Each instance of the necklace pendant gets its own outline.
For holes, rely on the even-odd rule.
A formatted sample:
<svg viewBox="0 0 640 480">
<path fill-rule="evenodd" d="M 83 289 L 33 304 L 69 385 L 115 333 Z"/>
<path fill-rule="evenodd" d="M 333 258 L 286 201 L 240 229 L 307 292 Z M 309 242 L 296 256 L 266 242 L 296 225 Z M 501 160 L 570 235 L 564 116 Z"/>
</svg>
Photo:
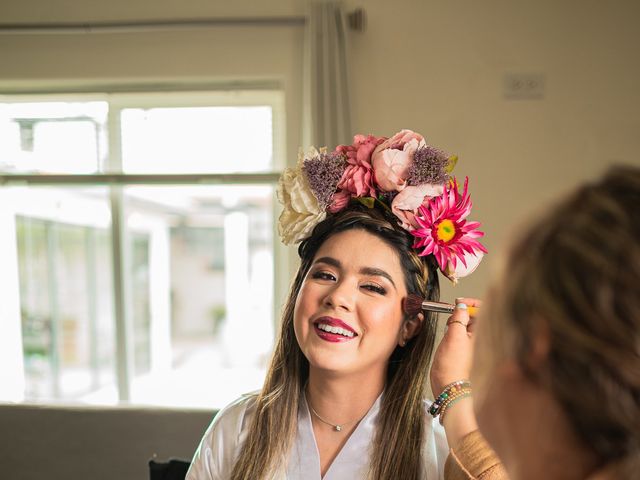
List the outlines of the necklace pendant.
<svg viewBox="0 0 640 480">
<path fill-rule="evenodd" d="M 335 425 L 335 431 L 340 432 L 342 428 L 341 427 L 340 425 Z"/>
</svg>

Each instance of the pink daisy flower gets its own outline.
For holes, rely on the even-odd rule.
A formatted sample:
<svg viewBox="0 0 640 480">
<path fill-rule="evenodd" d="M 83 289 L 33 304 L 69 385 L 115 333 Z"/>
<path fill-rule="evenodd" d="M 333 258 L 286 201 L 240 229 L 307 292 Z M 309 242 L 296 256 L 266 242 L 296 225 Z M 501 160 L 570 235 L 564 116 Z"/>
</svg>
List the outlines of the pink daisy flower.
<svg viewBox="0 0 640 480">
<path fill-rule="evenodd" d="M 470 222 L 465 220 L 471 210 L 472 205 L 468 192 L 468 178 L 465 178 L 463 194 L 459 193 L 456 178 L 447 185 L 442 195 L 430 199 L 427 205 L 421 205 L 415 218 L 419 226 L 411 232 L 416 238 L 413 248 L 423 249 L 418 255 L 423 256 L 433 254 L 436 259 L 441 270 L 455 281 L 457 277 L 463 275 L 456 275 L 456 271 L 465 271 L 465 275 L 470 273 L 468 262 L 474 263 L 474 269 L 478 262 L 472 261 L 473 256 L 481 258 L 488 251 L 477 239 L 485 234 L 478 230 L 480 222 Z M 459 261 L 462 265 L 465 268 L 458 268 Z"/>
</svg>

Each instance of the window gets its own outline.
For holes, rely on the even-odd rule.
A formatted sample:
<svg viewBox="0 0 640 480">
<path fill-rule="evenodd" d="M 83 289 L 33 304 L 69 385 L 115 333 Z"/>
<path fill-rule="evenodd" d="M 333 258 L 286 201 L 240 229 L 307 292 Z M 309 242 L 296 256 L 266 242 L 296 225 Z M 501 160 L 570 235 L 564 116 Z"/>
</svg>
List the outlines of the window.
<svg viewBox="0 0 640 480">
<path fill-rule="evenodd" d="M 260 388 L 274 340 L 275 293 L 284 281 L 275 267 L 278 246 L 274 243 L 275 181 L 281 168 L 282 94 L 276 91 L 224 92 L 122 94 L 29 99 L 0 97 L 0 248 L 0 262 L 7 267 L 0 272 L 0 301 L 4 321 L 0 325 L 0 357 L 11 377 L 0 390 L 0 400 L 108 403 L 124 402 L 199 407 L 220 407 L 242 393 Z"/>
</svg>

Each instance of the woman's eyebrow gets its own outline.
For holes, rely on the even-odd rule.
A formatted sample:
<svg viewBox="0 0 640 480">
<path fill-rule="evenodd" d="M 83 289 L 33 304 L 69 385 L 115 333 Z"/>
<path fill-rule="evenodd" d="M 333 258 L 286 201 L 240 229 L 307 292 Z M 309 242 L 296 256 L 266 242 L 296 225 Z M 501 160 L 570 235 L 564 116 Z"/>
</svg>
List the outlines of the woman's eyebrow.
<svg viewBox="0 0 640 480">
<path fill-rule="evenodd" d="M 362 267 L 359 272 L 364 275 L 373 276 L 380 276 L 386 278 L 392 285 L 397 290 L 395 283 L 390 275 L 385 271 L 381 269 L 372 267 Z"/>
<path fill-rule="evenodd" d="M 326 256 L 327 257 L 322 257 L 315 260 L 313 264 L 320 263 L 324 263 L 335 267 L 340 269 L 342 266 L 341 262 L 335 258 Z"/>
</svg>

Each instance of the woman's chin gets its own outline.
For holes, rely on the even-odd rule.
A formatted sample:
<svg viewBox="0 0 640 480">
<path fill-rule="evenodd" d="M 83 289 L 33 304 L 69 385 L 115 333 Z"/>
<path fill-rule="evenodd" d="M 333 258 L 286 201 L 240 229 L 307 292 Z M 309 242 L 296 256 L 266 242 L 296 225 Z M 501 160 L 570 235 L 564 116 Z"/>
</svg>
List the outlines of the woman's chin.
<svg viewBox="0 0 640 480">
<path fill-rule="evenodd" d="M 342 355 L 335 352 L 323 352 L 315 351 L 310 353 L 307 357 L 311 369 L 315 370 L 318 373 L 334 376 L 352 373 L 354 371 L 355 363 L 350 355 Z"/>
</svg>

